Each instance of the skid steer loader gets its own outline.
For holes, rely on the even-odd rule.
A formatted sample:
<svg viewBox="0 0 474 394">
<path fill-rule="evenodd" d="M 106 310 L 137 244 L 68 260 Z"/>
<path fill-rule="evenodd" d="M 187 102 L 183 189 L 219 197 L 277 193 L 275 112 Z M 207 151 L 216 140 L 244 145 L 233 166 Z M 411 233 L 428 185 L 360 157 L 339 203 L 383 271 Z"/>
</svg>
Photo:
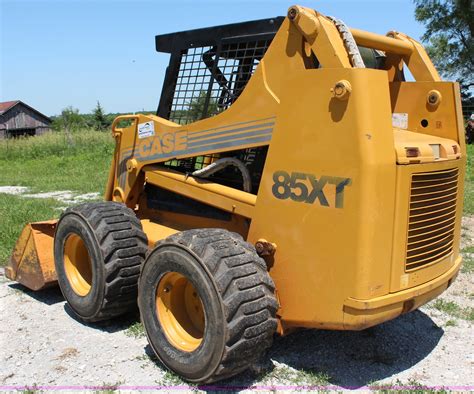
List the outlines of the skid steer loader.
<svg viewBox="0 0 474 394">
<path fill-rule="evenodd" d="M 291 6 L 287 16 L 156 36 L 156 51 L 171 54 L 156 115 L 120 115 L 111 126 L 116 145 L 104 202 L 82 204 L 67 209 L 58 221 L 28 224 L 17 243 L 6 275 L 35 290 L 58 283 L 69 305 L 83 321 L 91 322 L 119 316 L 138 305 L 150 345 L 164 365 L 191 382 L 213 382 L 242 372 L 270 346 L 274 333 L 285 334 L 299 327 L 359 331 L 413 310 L 442 293 L 454 279 L 460 267 L 459 242 L 466 154 L 458 83 L 442 82 L 421 44 L 394 30 L 384 36 L 349 28 L 341 21 L 300 6 Z M 414 80 L 405 82 L 404 73 L 408 67 Z"/>
</svg>

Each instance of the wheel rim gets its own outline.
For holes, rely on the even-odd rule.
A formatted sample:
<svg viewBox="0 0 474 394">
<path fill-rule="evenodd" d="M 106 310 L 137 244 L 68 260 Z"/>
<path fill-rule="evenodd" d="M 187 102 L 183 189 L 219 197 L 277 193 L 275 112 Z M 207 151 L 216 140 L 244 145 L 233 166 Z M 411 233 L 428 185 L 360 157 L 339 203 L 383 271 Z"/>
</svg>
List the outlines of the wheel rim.
<svg viewBox="0 0 474 394">
<path fill-rule="evenodd" d="M 191 282 L 182 274 L 175 272 L 169 272 L 162 277 L 157 287 L 156 294 L 156 310 L 159 322 L 169 342 L 178 349 L 187 352 L 191 352 L 198 348 L 202 341 L 205 328 L 205 316 L 202 302 L 198 293 Z"/>
<path fill-rule="evenodd" d="M 84 242 L 81 237 L 75 234 L 70 234 L 66 240 L 64 248 L 64 266 L 67 278 L 74 292 L 80 296 L 85 296 L 90 292 L 92 283 L 92 266 L 90 257 Z"/>
</svg>

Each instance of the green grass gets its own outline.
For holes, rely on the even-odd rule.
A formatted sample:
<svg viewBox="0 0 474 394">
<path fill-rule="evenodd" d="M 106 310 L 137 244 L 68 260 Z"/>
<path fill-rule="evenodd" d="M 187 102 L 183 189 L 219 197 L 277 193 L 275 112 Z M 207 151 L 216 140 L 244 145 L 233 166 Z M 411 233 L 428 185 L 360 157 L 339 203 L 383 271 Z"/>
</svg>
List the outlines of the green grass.
<svg viewBox="0 0 474 394">
<path fill-rule="evenodd" d="M 46 220 L 58 217 L 61 212 L 57 209 L 61 203 L 52 199 L 40 199 L 24 198 L 4 194 L 0 194 L 0 266 L 4 266 L 11 253 L 13 247 L 22 229 L 27 222 Z"/>
<path fill-rule="evenodd" d="M 104 382 L 100 387 L 100 389 L 97 389 L 92 392 L 95 394 L 113 394 L 118 392 L 120 386 L 124 384 L 124 382 L 123 381 L 119 381 L 117 382 L 112 384 L 106 383 Z"/>
<path fill-rule="evenodd" d="M 459 318 L 470 321 L 474 321 L 474 308 L 468 307 L 463 308 L 454 302 L 452 301 L 448 301 L 441 299 L 437 299 L 431 306 L 431 307 L 447 314 L 453 317 Z"/>
<path fill-rule="evenodd" d="M 474 271 L 474 258 L 464 255 L 463 257 L 463 261 L 462 265 L 461 272 L 466 273 L 473 273 Z"/>
<path fill-rule="evenodd" d="M 450 327 L 457 326 L 457 324 L 456 320 L 450 320 L 452 319 L 448 320 L 445 324 L 446 327 Z"/>
<path fill-rule="evenodd" d="M 37 394 L 43 392 L 40 390 L 38 390 L 37 385 L 36 383 L 31 386 L 26 386 L 28 387 L 23 390 L 20 391 L 24 394 Z"/>
<path fill-rule="evenodd" d="M 83 130 L 72 135 L 71 144 L 64 133 L 57 132 L 38 137 L 33 137 L 14 140 L 0 140 L 0 186 L 26 186 L 31 188 L 31 192 L 43 192 L 63 190 L 70 190 L 81 193 L 94 192 L 104 192 L 113 150 L 113 140 L 110 133 Z M 60 215 L 61 204 L 53 199 L 36 199 L 4 194 L 0 194 L 0 266 L 4 266 L 24 225 L 28 222 L 46 220 L 56 218 Z"/>
<path fill-rule="evenodd" d="M 309 369 L 293 369 L 283 365 L 278 365 L 272 370 L 261 377 L 262 384 L 269 385 L 276 381 L 280 382 L 283 381 L 290 384 L 301 386 L 326 386 L 330 384 L 330 376 L 323 372 Z"/>
<path fill-rule="evenodd" d="M 471 215 L 474 215 L 474 145 L 467 145 L 467 158 L 466 175 L 464 189 L 464 212 Z"/>
<path fill-rule="evenodd" d="M 372 392 L 383 394 L 446 394 L 449 392 L 442 388 L 431 388 L 428 386 L 424 385 L 412 378 L 410 378 L 406 383 L 398 379 L 393 383 L 372 383 L 368 385 Z"/>
<path fill-rule="evenodd" d="M 33 137 L 14 140 L 0 140 L 0 165 L 2 169 L 0 176 L 0 185 L 32 187 L 33 192 L 42 192 L 64 190 L 71 190 L 84 193 L 89 192 L 103 192 L 105 188 L 108 172 L 114 149 L 113 140 L 109 132 L 83 131 L 73 133 L 70 143 L 64 133 L 57 132 L 38 137 Z"/>
<path fill-rule="evenodd" d="M 170 371 L 165 371 L 164 375 L 160 381 L 156 381 L 161 385 L 166 386 L 185 386 L 189 387 L 190 391 L 192 389 L 192 385 L 186 382 L 177 375 L 174 373 Z"/>
<path fill-rule="evenodd" d="M 130 337 L 138 338 L 146 336 L 144 327 L 142 323 L 138 321 L 134 323 L 125 330 L 125 334 Z"/>
</svg>

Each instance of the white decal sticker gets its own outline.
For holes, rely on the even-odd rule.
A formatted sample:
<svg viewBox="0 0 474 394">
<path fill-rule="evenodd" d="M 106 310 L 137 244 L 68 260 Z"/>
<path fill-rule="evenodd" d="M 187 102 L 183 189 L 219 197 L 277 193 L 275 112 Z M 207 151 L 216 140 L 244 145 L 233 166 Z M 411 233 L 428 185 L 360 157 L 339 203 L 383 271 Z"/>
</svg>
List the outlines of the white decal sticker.
<svg viewBox="0 0 474 394">
<path fill-rule="evenodd" d="M 139 139 L 141 139 L 151 137 L 155 135 L 154 127 L 154 123 L 155 122 L 151 121 L 150 122 L 142 123 L 138 124 L 138 135 Z"/>
<path fill-rule="evenodd" d="M 403 129 L 407 129 L 408 127 L 408 114 L 406 113 L 393 113 L 392 116 L 392 126 L 398 128 Z"/>
</svg>

